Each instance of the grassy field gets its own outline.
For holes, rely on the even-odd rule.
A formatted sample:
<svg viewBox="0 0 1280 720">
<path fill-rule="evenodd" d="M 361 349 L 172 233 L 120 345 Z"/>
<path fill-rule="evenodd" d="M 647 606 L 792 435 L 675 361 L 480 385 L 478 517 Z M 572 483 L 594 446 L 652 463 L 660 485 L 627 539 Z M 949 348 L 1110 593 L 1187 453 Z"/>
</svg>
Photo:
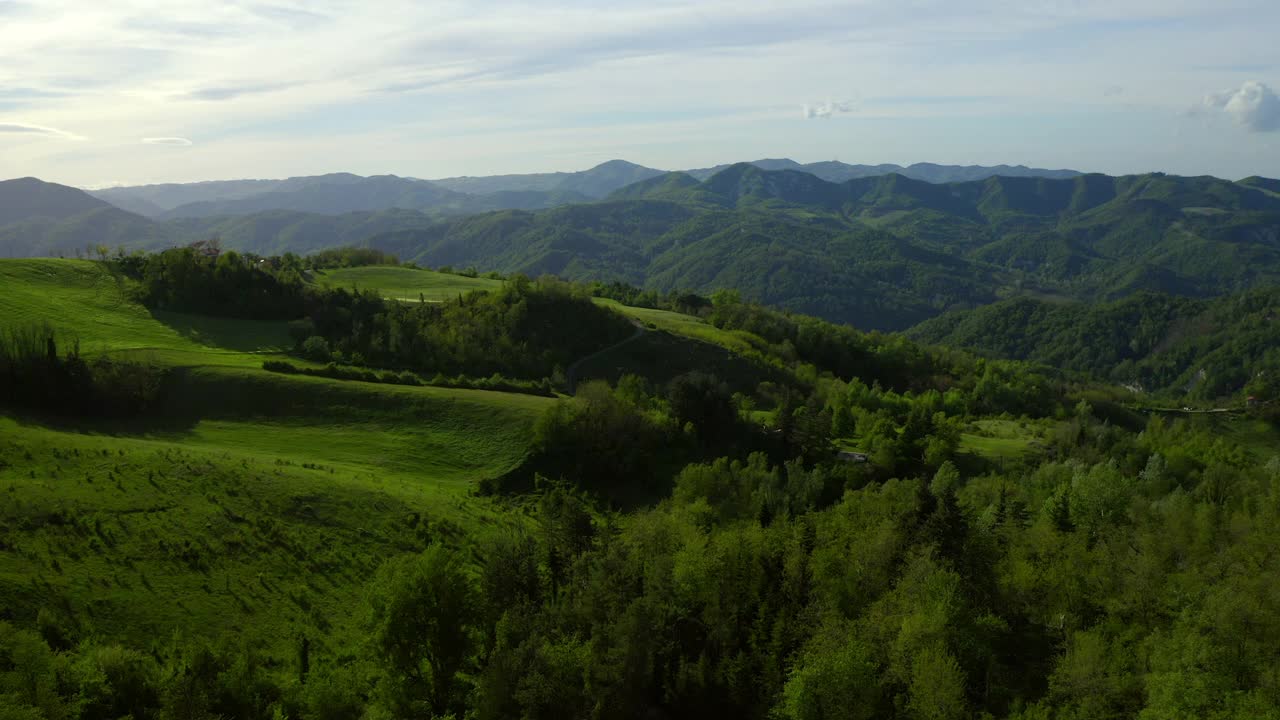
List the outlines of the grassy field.
<svg viewBox="0 0 1280 720">
<path fill-rule="evenodd" d="M 226 632 L 266 638 L 281 657 L 299 632 L 340 654 L 357 623 L 364 582 L 384 558 L 422 546 L 428 538 L 447 538 L 519 519 L 472 493 L 476 481 L 507 472 L 525 458 L 535 420 L 554 400 L 530 395 L 365 383 L 263 372 L 259 365 L 288 344 L 284 325 L 151 312 L 130 299 L 128 286 L 97 263 L 67 260 L 0 261 L 0 326 L 43 321 L 79 338 L 86 352 L 143 353 L 171 367 L 160 412 L 143 423 L 51 423 L 26 416 L 0 414 L 0 606 L 25 623 L 41 608 L 89 622 L 78 630 L 142 646 L 170 640 L 169 630 L 212 637 Z"/>
<path fill-rule="evenodd" d="M 367 266 L 361 267 L 335 269 L 317 272 L 314 279 L 318 283 L 330 287 L 353 288 L 377 291 L 385 297 L 415 302 L 422 298 L 429 302 L 444 301 L 475 290 L 491 290 L 501 285 L 501 281 L 485 278 L 473 278 L 421 269 L 396 266 Z"/>
<path fill-rule="evenodd" d="M 697 317 L 670 311 L 626 306 L 611 299 L 597 298 L 596 303 L 613 309 L 637 320 L 654 329 L 720 346 L 740 354 L 749 354 L 758 350 L 756 344 L 761 342 L 759 338 L 748 333 L 720 329 Z"/>
<path fill-rule="evenodd" d="M 58 430 L 0 417 L 0 604 L 16 619 L 30 621 L 42 607 L 64 618 L 88 618 L 76 632 L 129 641 L 140 648 L 168 641 L 174 627 L 189 635 L 254 634 L 283 654 L 297 632 L 338 649 L 359 621 L 360 596 L 366 578 L 384 557 L 419 547 L 427 538 L 451 539 L 462 526 L 471 531 L 508 521 L 484 499 L 443 492 L 437 484 L 407 481 L 405 470 L 382 474 L 360 459 L 390 451 L 404 457 L 409 450 L 389 447 L 396 441 L 369 442 L 379 434 L 377 426 L 363 428 L 335 447 L 332 427 L 221 421 L 203 425 L 181 440 L 168 434 L 134 437 Z"/>
<path fill-rule="evenodd" d="M 290 345 L 285 323 L 243 321 L 149 310 L 129 298 L 128 281 L 112 275 L 101 263 L 80 260 L 36 259 L 28 260 L 0 260 L 0 329 L 22 324 L 47 322 L 60 332 L 79 339 L 85 354 L 124 351 L 149 351 L 176 364 L 224 364 L 256 367 L 263 361 L 261 355 L 279 353 Z"/>
<path fill-rule="evenodd" d="M 960 449 L 980 456 L 989 460 L 1016 459 L 1023 458 L 1034 449 L 1034 443 L 1044 438 L 1044 429 L 1035 423 L 1023 421 L 988 419 L 972 422 L 973 430 L 961 434 Z"/>
</svg>

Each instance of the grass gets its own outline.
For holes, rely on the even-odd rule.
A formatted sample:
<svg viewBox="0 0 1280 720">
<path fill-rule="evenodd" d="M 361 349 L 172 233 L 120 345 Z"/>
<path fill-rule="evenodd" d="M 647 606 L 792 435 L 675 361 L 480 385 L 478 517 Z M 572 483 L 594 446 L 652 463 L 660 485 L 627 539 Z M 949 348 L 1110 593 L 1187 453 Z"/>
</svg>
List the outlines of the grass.
<svg viewBox="0 0 1280 720">
<path fill-rule="evenodd" d="M 361 595 L 366 578 L 385 557 L 421 548 L 430 539 L 456 540 L 460 529 L 507 522 L 486 499 L 443 496 L 438 487 L 371 477 L 339 459 L 384 451 L 387 445 L 362 448 L 358 444 L 379 434 L 377 426 L 363 429 L 319 459 L 315 448 L 333 443 L 314 428 L 254 423 L 216 422 L 196 430 L 187 441 L 65 432 L 0 417 L 0 582 L 0 603 L 16 622 L 29 622 L 42 607 L 68 618 L 81 618 L 79 632 L 144 647 L 168 641 L 174 632 L 212 637 L 227 633 L 267 639 L 271 650 L 284 656 L 293 637 L 302 632 L 339 657 L 359 624 Z M 267 444 L 278 444 L 277 452 L 260 452 Z"/>
<path fill-rule="evenodd" d="M 611 299 L 595 298 L 598 304 L 612 308 L 655 329 L 720 346 L 740 354 L 750 354 L 762 349 L 756 346 L 762 341 L 757 337 L 745 332 L 720 329 L 697 317 L 670 311 L 627 306 Z"/>
<path fill-rule="evenodd" d="M 1025 457 L 1033 448 L 1032 444 L 1043 437 L 1043 430 L 1032 422 L 1011 420 L 988 419 L 975 421 L 972 425 L 973 431 L 961 434 L 960 449 L 980 456 L 989 460 L 1015 459 Z"/>
<path fill-rule="evenodd" d="M 314 279 L 317 283 L 331 287 L 354 288 L 378 291 L 383 297 L 416 302 L 421 298 L 429 302 L 437 302 L 451 299 L 468 292 L 491 290 L 500 286 L 503 281 L 486 278 L 475 278 L 401 266 L 364 266 L 366 267 L 343 268 L 317 272 Z"/>
<path fill-rule="evenodd" d="M 525 459 L 534 419 L 555 400 L 522 394 L 376 384 L 264 372 L 260 363 L 288 344 L 284 325 L 149 311 L 130 299 L 129 286 L 95 262 L 66 260 L 0 261 L 0 326 L 45 321 L 80 338 L 85 352 L 144 353 L 172 367 L 159 414 L 141 423 L 54 422 L 0 413 L 0 604 L 17 623 L 29 623 L 41 607 L 87 621 L 79 631 L 144 647 L 169 640 L 173 632 L 213 637 L 225 633 L 265 638 L 276 656 L 285 658 L 297 633 L 306 633 L 331 658 L 351 650 L 364 584 L 382 559 L 421 548 L 429 539 L 457 540 L 491 525 L 519 522 L 519 517 L 470 492 L 477 480 L 502 474 Z"/>
<path fill-rule="evenodd" d="M 214 363 L 246 366 L 261 364 L 260 355 L 278 353 L 290 345 L 286 323 L 243 321 L 149 310 L 129 298 L 129 281 L 112 275 L 102 264 L 90 261 L 55 259 L 0 260 L 0 328 L 28 323 L 48 322 L 60 332 L 80 339 L 86 354 L 123 351 L 151 351 L 163 357 L 182 358 L 182 364 Z"/>
</svg>

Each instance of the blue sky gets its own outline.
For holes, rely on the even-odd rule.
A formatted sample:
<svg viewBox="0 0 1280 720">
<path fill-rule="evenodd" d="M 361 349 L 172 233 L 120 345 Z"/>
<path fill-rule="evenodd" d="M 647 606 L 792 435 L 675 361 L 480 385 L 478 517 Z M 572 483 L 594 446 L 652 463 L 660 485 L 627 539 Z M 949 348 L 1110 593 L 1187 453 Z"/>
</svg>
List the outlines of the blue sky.
<svg viewBox="0 0 1280 720">
<path fill-rule="evenodd" d="M 1280 2 L 1223 0 L 871 0 L 763 2 L 708 0 L 702 2 L 545 0 L 535 2 L 265 1 L 0 0 L 0 178 L 29 175 L 80 186 L 299 175 L 338 171 L 425 177 L 581 169 L 615 157 L 670 170 L 767 157 L 871 163 L 1025 164 L 1121 174 L 1154 170 L 1185 174 L 1280 176 Z"/>
</svg>

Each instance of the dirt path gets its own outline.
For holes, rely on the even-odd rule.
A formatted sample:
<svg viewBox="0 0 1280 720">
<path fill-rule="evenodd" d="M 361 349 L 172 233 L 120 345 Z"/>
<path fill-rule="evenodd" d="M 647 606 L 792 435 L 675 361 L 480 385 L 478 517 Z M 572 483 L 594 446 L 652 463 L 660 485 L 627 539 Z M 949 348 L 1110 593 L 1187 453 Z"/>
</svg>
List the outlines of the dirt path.
<svg viewBox="0 0 1280 720">
<path fill-rule="evenodd" d="M 581 358 L 571 364 L 565 373 L 566 379 L 566 386 L 569 394 L 574 394 L 576 390 L 578 371 L 583 364 L 604 354 L 635 341 L 644 335 L 647 331 L 646 327 L 639 320 L 631 319 L 636 330 L 632 335 L 625 339 L 591 354 Z"/>
</svg>

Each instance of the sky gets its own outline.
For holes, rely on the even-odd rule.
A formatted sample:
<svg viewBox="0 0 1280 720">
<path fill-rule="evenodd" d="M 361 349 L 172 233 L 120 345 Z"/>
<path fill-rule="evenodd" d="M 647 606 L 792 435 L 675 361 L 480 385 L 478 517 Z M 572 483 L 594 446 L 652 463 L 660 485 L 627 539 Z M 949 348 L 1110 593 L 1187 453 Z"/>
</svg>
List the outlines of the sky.
<svg viewBox="0 0 1280 720">
<path fill-rule="evenodd" d="M 241 178 L 273 178 L 343 171 L 425 178 L 584 169 L 615 157 L 662 169 L 685 169 L 766 157 L 870 163 L 1020 164 L 1121 174 L 1154 171 L 1191 175 L 1280 177 L 1280 2 L 1270 0 L 798 0 L 784 2 L 631 0 L 437 1 L 368 0 L 264 1 L 0 0 L 0 178 L 31 176 L 81 187 Z"/>
</svg>

